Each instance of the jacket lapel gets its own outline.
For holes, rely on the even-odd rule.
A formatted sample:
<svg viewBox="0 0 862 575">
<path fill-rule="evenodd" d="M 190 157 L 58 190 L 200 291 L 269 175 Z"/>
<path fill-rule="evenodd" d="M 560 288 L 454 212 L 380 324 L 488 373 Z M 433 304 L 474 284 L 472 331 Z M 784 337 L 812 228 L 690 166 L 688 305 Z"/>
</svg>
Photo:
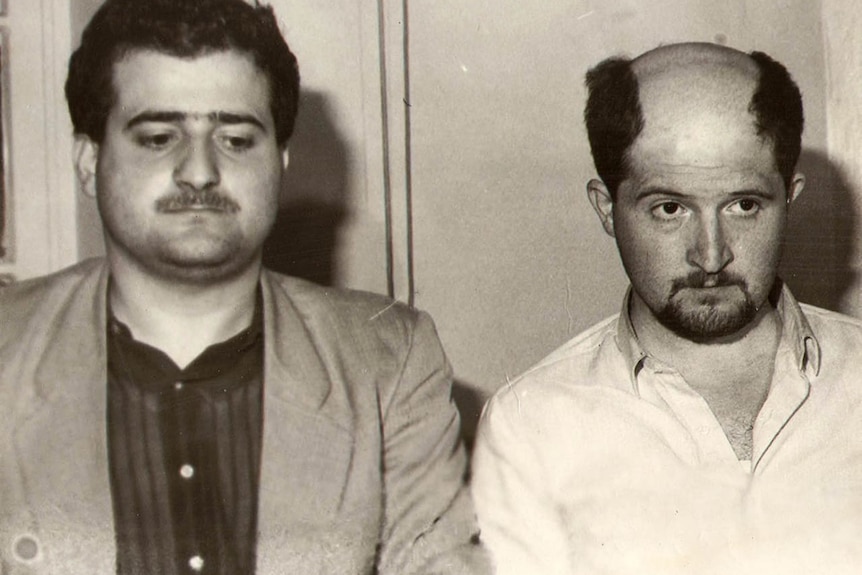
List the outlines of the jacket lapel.
<svg viewBox="0 0 862 575">
<path fill-rule="evenodd" d="M 265 315 L 264 428 L 258 523 L 259 527 L 258 564 L 261 573 L 270 572 L 272 567 L 284 568 L 285 562 L 300 561 L 303 571 L 311 574 L 316 560 L 330 555 L 319 548 L 327 545 L 326 534 L 338 532 L 330 525 L 337 520 L 352 457 L 352 430 L 348 427 L 351 419 L 342 391 L 333 388 L 333 381 L 324 362 L 321 349 L 315 342 L 314 328 L 297 309 L 282 286 L 265 271 L 262 281 Z"/>
<path fill-rule="evenodd" d="M 33 395 L 27 403 L 33 410 L 21 419 L 15 438 L 17 452 L 32 511 L 33 528 L 48 562 L 63 571 L 75 573 L 74 565 L 79 565 L 92 573 L 110 572 L 114 570 L 115 554 L 113 523 L 107 455 L 106 426 L 106 364 L 105 331 L 107 273 L 104 266 L 92 269 L 70 293 L 62 295 L 67 300 L 46 307 L 46 317 L 54 320 L 47 325 L 33 324 L 34 340 L 45 353 L 32 368 Z M 36 316 L 32 322 L 50 321 Z"/>
<path fill-rule="evenodd" d="M 14 442 L 32 510 L 31 524 L 21 528 L 35 533 L 49 565 L 63 572 L 111 573 L 115 568 L 116 555 L 107 452 L 106 405 L 106 312 L 107 272 L 103 265 L 92 270 L 61 305 L 61 317 L 38 338 L 46 354 L 33 369 L 35 384 L 30 410 L 21 416 Z M 326 565 L 345 553 L 352 554 L 344 538 L 346 530 L 338 528 L 353 452 L 352 414 L 343 390 L 334 388 L 327 367 L 337 372 L 336 358 L 321 359 L 324 352 L 315 342 L 315 329 L 293 304 L 283 287 L 266 270 L 261 281 L 264 300 L 265 342 L 264 384 L 264 423 L 258 522 L 258 572 L 284 572 L 284 567 L 293 564 L 306 573 L 326 572 Z M 55 315 L 58 306 L 45 311 Z"/>
</svg>

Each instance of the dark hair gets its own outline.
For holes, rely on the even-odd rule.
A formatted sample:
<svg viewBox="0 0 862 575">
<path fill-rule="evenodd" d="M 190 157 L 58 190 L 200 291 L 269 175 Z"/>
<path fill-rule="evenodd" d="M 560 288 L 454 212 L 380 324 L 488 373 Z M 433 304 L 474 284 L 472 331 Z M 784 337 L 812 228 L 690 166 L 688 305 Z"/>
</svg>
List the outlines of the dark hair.
<svg viewBox="0 0 862 575">
<path fill-rule="evenodd" d="M 253 5 L 241 0 L 107 0 L 98 10 L 83 32 L 81 45 L 71 56 L 65 90 L 75 134 L 85 134 L 97 143 L 102 141 L 108 116 L 116 98 L 113 82 L 113 65 L 129 52 L 135 50 L 151 50 L 183 58 L 190 58 L 216 51 L 237 50 L 248 54 L 269 79 L 271 112 L 274 120 L 278 145 L 285 146 L 293 131 L 299 97 L 299 73 L 296 59 L 283 38 L 271 7 L 261 5 L 255 0 Z"/>
<path fill-rule="evenodd" d="M 586 85 L 588 89 L 588 97 L 585 110 L 585 119 L 589 142 L 597 172 L 614 199 L 621 182 L 626 178 L 628 173 L 627 152 L 643 129 L 644 121 L 639 99 L 638 81 L 632 69 L 631 60 L 624 58 L 612 58 L 603 61 L 588 71 L 586 77 Z"/>
<path fill-rule="evenodd" d="M 586 77 L 588 96 L 585 112 L 585 121 L 592 154 L 597 172 L 614 199 L 619 185 L 627 176 L 629 167 L 627 153 L 645 124 L 640 104 L 637 78 L 632 68 L 632 61 L 625 58 L 612 58 L 604 61 L 588 71 Z M 785 184 L 785 189 L 789 189 L 801 149 L 801 136 L 804 123 L 801 93 L 785 67 L 764 53 L 756 51 L 748 54 L 758 67 L 759 73 L 758 83 L 748 109 L 753 114 L 758 135 L 772 142 L 776 166 Z"/>
<path fill-rule="evenodd" d="M 754 116 L 758 134 L 772 142 L 776 166 L 784 181 L 786 190 L 790 188 L 795 169 L 801 150 L 801 137 L 804 125 L 804 116 L 801 92 L 785 67 L 763 52 L 753 51 L 749 55 L 759 68 L 758 84 L 748 109 Z"/>
</svg>

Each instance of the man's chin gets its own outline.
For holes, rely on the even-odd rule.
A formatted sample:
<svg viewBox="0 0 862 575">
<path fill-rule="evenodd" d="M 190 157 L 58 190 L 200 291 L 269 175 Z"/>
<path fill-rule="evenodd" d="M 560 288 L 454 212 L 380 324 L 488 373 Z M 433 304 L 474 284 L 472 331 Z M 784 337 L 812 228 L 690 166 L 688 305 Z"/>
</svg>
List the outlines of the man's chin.
<svg viewBox="0 0 862 575">
<path fill-rule="evenodd" d="M 254 258 L 244 258 L 220 256 L 213 255 L 204 257 L 199 254 L 194 256 L 176 256 L 163 258 L 158 262 L 159 274 L 168 279 L 183 283 L 203 285 L 216 283 L 234 278 L 239 276 L 254 264 Z"/>
<path fill-rule="evenodd" d="M 672 304 L 664 308 L 656 317 L 664 326 L 679 336 L 689 340 L 702 342 L 728 338 L 744 333 L 746 328 L 754 321 L 757 315 L 757 308 L 747 298 L 741 302 L 737 302 L 733 305 L 723 304 L 718 302 L 692 307 L 687 306 L 683 308 Z"/>
</svg>

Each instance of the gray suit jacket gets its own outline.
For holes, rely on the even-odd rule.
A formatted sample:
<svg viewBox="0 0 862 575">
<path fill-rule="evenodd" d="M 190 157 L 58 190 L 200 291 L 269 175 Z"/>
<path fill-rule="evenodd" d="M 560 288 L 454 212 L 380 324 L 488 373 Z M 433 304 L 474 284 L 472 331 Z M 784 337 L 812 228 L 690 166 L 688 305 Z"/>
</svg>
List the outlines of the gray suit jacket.
<svg viewBox="0 0 862 575">
<path fill-rule="evenodd" d="M 459 416 L 450 399 L 450 371 L 429 317 L 376 295 L 330 289 L 264 271 L 262 278 L 265 334 L 264 429 L 259 510 L 258 573 L 370 573 L 376 568 L 390 574 L 484 571 L 484 556 L 468 542 L 477 531 L 469 494 L 463 484 L 466 460 L 459 438 Z M 97 258 L 47 277 L 0 289 L 0 564 L 2 573 L 103 574 L 115 572 L 115 550 L 106 443 L 106 265 Z"/>
</svg>

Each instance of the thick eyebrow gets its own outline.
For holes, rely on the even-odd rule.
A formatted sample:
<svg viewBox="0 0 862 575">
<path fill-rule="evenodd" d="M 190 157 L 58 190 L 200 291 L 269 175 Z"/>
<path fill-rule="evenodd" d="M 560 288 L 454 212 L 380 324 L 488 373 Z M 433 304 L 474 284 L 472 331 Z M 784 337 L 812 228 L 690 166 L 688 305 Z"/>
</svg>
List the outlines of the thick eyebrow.
<svg viewBox="0 0 862 575">
<path fill-rule="evenodd" d="M 754 188 L 750 189 L 745 189 L 732 192 L 730 196 L 737 197 L 755 197 L 763 199 L 768 200 L 774 199 L 776 195 L 767 189 L 761 189 Z"/>
<path fill-rule="evenodd" d="M 687 195 L 667 188 L 657 187 L 650 187 L 639 191 L 635 198 L 636 202 L 654 196 L 660 196 L 681 199 L 686 197 Z"/>
<path fill-rule="evenodd" d="M 267 131 L 261 120 L 250 114 L 246 114 L 227 112 L 217 112 L 208 115 L 210 118 L 215 120 L 221 124 L 251 124 L 257 127 L 263 131 Z"/>
<path fill-rule="evenodd" d="M 179 123 L 184 121 L 190 117 L 197 117 L 201 115 L 197 114 L 189 114 L 184 112 L 174 111 L 145 111 L 135 116 L 128 121 L 126 125 L 127 130 L 144 123 Z M 207 118 L 221 124 L 233 125 L 238 124 L 250 124 L 255 126 L 264 131 L 267 130 L 261 121 L 251 114 L 245 114 L 229 112 L 212 112 L 205 115 Z"/>
<path fill-rule="evenodd" d="M 666 197 L 672 199 L 684 199 L 688 195 L 670 189 L 659 187 L 647 188 L 639 192 L 636 196 L 635 201 L 640 201 L 646 198 L 657 196 Z M 775 194 L 765 189 L 753 188 L 733 191 L 729 195 L 735 198 L 742 197 L 756 197 L 767 200 L 775 199 Z"/>
</svg>

